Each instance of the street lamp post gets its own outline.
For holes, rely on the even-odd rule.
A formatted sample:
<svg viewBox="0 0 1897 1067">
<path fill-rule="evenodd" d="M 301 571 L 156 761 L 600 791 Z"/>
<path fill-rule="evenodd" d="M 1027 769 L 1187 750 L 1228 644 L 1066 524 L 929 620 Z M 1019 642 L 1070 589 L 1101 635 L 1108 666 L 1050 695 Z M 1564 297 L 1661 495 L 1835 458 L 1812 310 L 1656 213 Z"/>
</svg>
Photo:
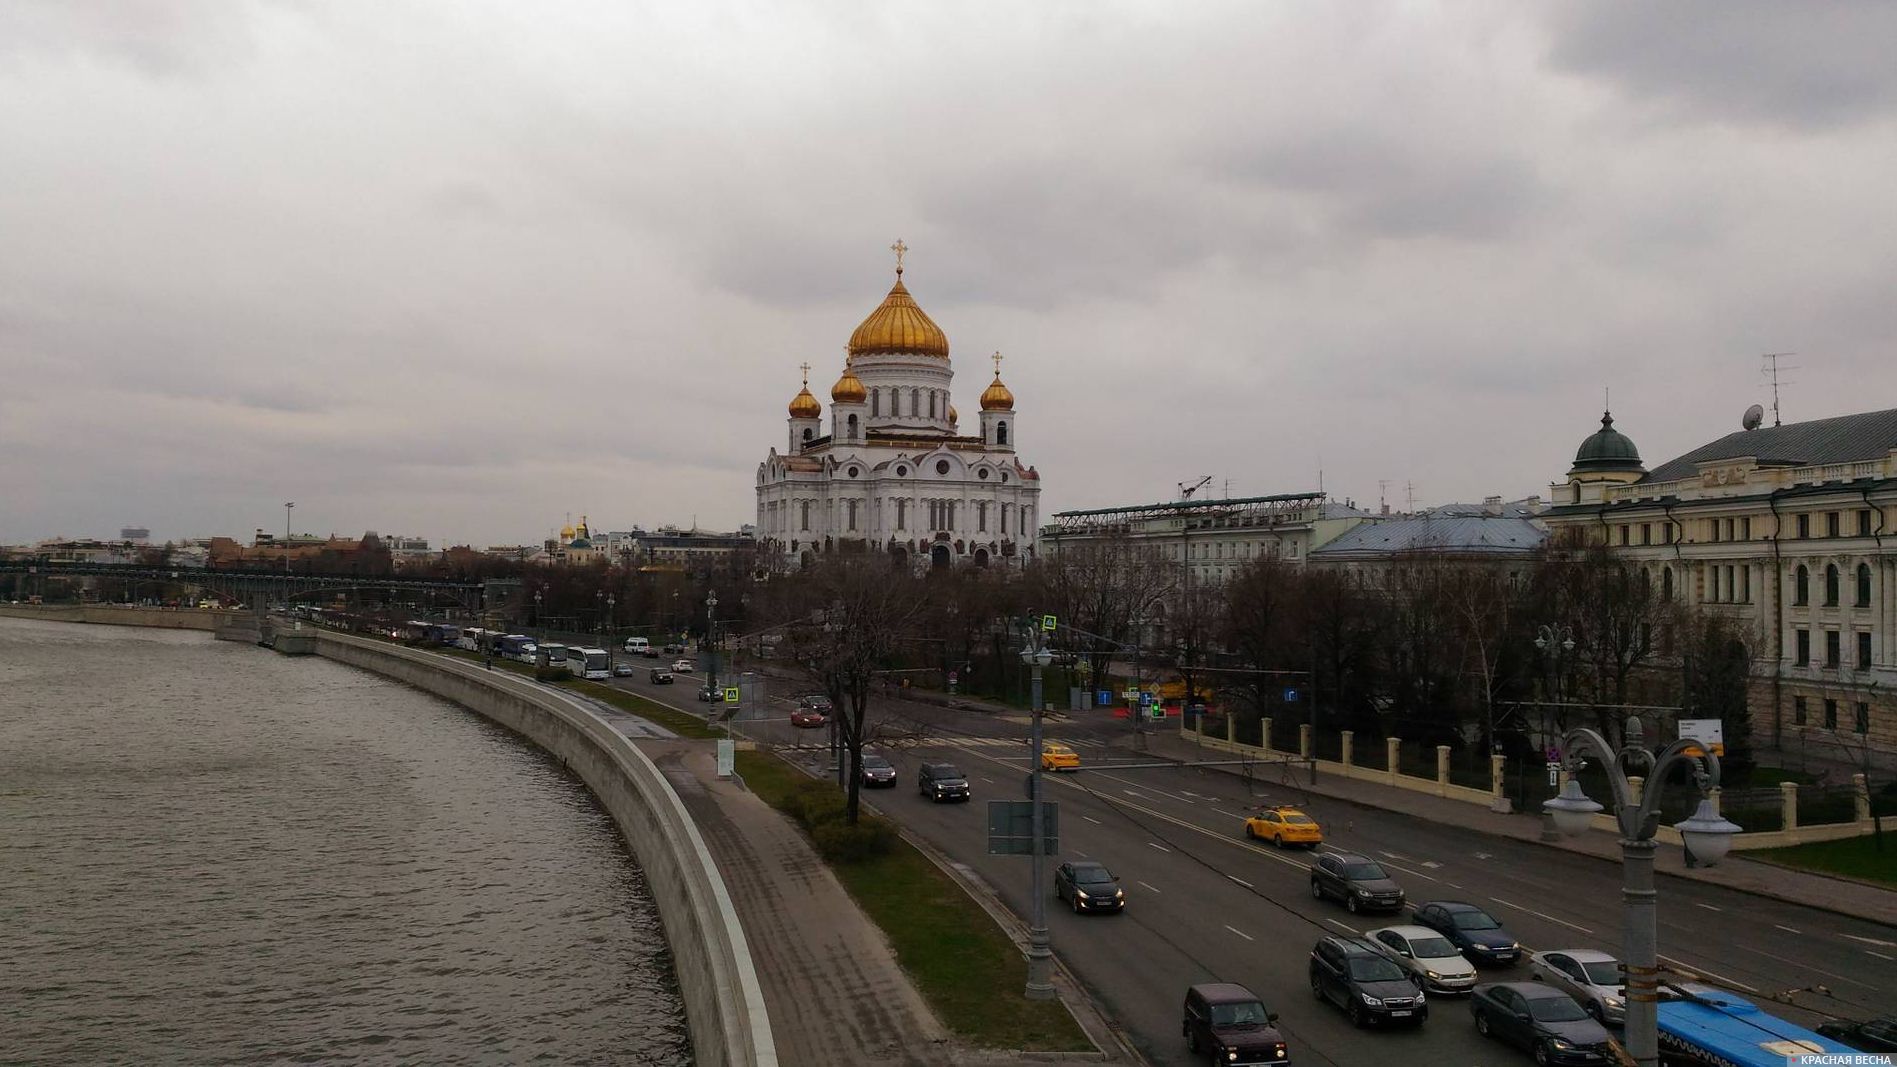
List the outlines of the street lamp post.
<svg viewBox="0 0 1897 1067">
<path fill-rule="evenodd" d="M 1563 624 L 1541 624 L 1538 629 L 1534 645 L 1543 656 L 1546 667 L 1542 682 L 1542 691 L 1544 699 L 1542 741 L 1546 744 L 1548 718 L 1545 699 L 1552 688 L 1556 704 L 1563 701 L 1563 688 L 1561 684 L 1566 657 L 1576 647 L 1571 628 Z M 1545 843 L 1559 840 L 1560 832 L 1551 813 L 1544 808 L 1539 838 Z M 1491 706 L 1490 731 L 1493 744 L 1493 723 Z M 1551 754 L 1550 759 L 1557 758 Z"/>
<path fill-rule="evenodd" d="M 289 551 L 292 534 L 292 511 L 295 506 L 294 502 L 286 502 L 286 533 L 284 545 L 284 552 L 285 572 L 289 573 L 291 568 Z"/>
<path fill-rule="evenodd" d="M 543 595 L 542 590 L 536 590 L 533 597 L 535 606 L 534 619 L 534 626 L 536 629 L 540 628 L 541 620 L 541 610 Z"/>
<path fill-rule="evenodd" d="M 1693 816 L 1675 826 L 1689 852 L 1700 865 L 1714 865 L 1725 855 L 1741 828 L 1719 816 L 1708 796 L 1720 783 L 1719 759 L 1690 739 L 1676 740 L 1657 755 L 1643 746 L 1643 727 L 1637 715 L 1628 717 L 1625 732 L 1627 744 L 1617 751 L 1600 733 L 1587 727 L 1570 730 L 1563 736 L 1562 753 L 1570 775 L 1561 795 L 1543 805 L 1561 832 L 1571 837 L 1585 832 L 1602 806 L 1586 796 L 1574 774 L 1583 767 L 1582 753 L 1591 753 L 1603 763 L 1612 794 L 1623 857 L 1625 1003 L 1625 1048 L 1640 1067 L 1655 1067 L 1659 1064 L 1657 1027 L 1658 977 L 1654 860 L 1659 802 L 1668 776 L 1676 767 L 1689 767 L 1702 798 Z M 1628 775 L 1629 767 L 1648 771 L 1644 786 L 1637 795 Z"/>
<path fill-rule="evenodd" d="M 1025 996 L 1032 1000 L 1049 1000 L 1056 996 L 1051 980 L 1051 954 L 1045 910 L 1045 853 L 1042 758 L 1043 744 L 1043 670 L 1051 663 L 1052 654 L 1046 649 L 1038 629 L 1031 628 L 1020 659 L 1031 668 L 1030 792 L 1031 796 L 1031 895 L 1027 978 Z"/>
<path fill-rule="evenodd" d="M 717 658 L 717 646 L 715 638 L 715 610 L 718 602 L 714 590 L 708 593 L 706 601 L 707 621 L 706 642 L 708 653 L 707 678 L 706 684 L 708 691 L 715 695 L 718 691 L 717 682 L 718 663 Z"/>
</svg>

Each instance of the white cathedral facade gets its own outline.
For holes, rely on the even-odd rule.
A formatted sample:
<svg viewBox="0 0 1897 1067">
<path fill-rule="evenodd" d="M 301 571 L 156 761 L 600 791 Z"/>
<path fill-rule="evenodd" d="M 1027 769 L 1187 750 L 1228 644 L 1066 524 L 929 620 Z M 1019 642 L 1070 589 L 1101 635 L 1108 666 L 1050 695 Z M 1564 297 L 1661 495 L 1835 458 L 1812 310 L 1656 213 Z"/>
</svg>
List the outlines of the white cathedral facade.
<svg viewBox="0 0 1897 1067">
<path fill-rule="evenodd" d="M 915 303 L 903 282 L 902 244 L 897 242 L 897 280 L 885 299 L 851 335 L 843 372 L 832 388 L 827 429 L 821 403 L 808 391 L 808 364 L 804 365 L 804 387 L 791 402 L 784 450 L 773 448 L 757 470 L 757 537 L 791 566 L 802 566 L 829 552 L 883 552 L 910 560 L 916 567 L 1018 564 L 1035 555 L 1040 480 L 1037 470 L 1020 462 L 1014 397 L 1001 380 L 997 353 L 994 379 L 980 396 L 979 436 L 960 435 L 952 394 L 953 374 L 946 335 Z"/>
</svg>

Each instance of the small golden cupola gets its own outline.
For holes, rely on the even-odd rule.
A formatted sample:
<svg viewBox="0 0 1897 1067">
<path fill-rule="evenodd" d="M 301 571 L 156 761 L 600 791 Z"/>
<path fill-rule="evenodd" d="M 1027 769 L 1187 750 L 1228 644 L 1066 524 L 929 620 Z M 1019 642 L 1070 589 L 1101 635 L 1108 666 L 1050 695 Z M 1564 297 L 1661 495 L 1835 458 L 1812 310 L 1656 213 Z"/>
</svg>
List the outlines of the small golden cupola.
<svg viewBox="0 0 1897 1067">
<path fill-rule="evenodd" d="M 958 412 L 955 407 L 951 404 L 948 409 L 948 421 L 951 426 L 955 426 L 959 420 Z"/>
<path fill-rule="evenodd" d="M 918 354 L 947 360 L 949 356 L 949 345 L 945 334 L 916 303 L 902 281 L 904 256 L 908 247 L 899 239 L 891 248 L 897 255 L 896 281 L 883 302 L 853 331 L 847 349 L 851 356 L 871 354 Z"/>
<path fill-rule="evenodd" d="M 844 371 L 833 387 L 831 393 L 833 402 L 840 404 L 863 404 L 867 398 L 866 388 L 847 363 Z"/>
<path fill-rule="evenodd" d="M 788 410 L 790 418 L 805 419 L 820 419 L 822 414 L 821 404 L 808 389 L 808 381 L 809 363 L 801 364 L 803 372 L 803 384 L 800 391 L 789 404 Z"/>
<path fill-rule="evenodd" d="M 1008 411 L 1013 409 L 1014 403 L 1013 393 L 1003 384 L 999 374 L 999 366 L 1003 357 L 998 351 L 992 358 L 995 364 L 994 379 L 980 396 L 980 406 L 983 411 Z"/>
</svg>

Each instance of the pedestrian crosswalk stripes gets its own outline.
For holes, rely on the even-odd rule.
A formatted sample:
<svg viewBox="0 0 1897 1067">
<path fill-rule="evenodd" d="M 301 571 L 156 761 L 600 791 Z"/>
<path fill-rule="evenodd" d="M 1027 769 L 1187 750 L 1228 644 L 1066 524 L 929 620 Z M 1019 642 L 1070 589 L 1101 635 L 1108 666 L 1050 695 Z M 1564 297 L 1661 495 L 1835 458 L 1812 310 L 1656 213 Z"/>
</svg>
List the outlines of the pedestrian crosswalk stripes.
<svg viewBox="0 0 1897 1067">
<path fill-rule="evenodd" d="M 925 736 L 918 741 L 924 744 L 940 744 L 966 748 L 995 747 L 1024 748 L 1027 744 L 1027 738 L 1017 738 L 963 736 Z M 1096 740 L 1071 740 L 1049 737 L 1047 741 L 1079 748 L 1105 748 L 1107 743 Z"/>
</svg>

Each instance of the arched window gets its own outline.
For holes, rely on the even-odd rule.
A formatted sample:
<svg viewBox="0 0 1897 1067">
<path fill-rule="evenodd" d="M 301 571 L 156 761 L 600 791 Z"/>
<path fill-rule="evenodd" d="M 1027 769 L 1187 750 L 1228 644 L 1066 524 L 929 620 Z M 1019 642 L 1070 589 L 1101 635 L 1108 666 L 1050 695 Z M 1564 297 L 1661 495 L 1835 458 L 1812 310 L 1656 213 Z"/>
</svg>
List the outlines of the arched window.
<svg viewBox="0 0 1897 1067">
<path fill-rule="evenodd" d="M 850 414 L 847 419 L 847 436 L 852 439 L 858 437 L 858 416 L 854 414 Z"/>
<path fill-rule="evenodd" d="M 1799 565 L 1795 572 L 1794 595 L 1794 604 L 1800 606 L 1807 605 L 1809 601 L 1809 572 L 1805 565 Z"/>
<path fill-rule="evenodd" d="M 1840 590 L 1840 574 L 1839 569 L 1835 564 L 1827 565 L 1825 576 L 1825 606 L 1837 606 L 1839 602 Z"/>
<path fill-rule="evenodd" d="M 1871 570 L 1867 564 L 1860 563 L 1856 569 L 1855 592 L 1855 604 L 1859 607 L 1869 607 L 1871 602 Z"/>
<path fill-rule="evenodd" d="M 937 395 L 935 391 L 931 390 L 928 395 L 929 417 L 932 419 L 936 417 L 937 407 Z"/>
<path fill-rule="evenodd" d="M 806 427 L 802 432 L 802 438 L 806 443 L 813 439 L 813 429 Z"/>
<path fill-rule="evenodd" d="M 919 389 L 911 389 L 911 395 L 910 416 L 919 416 L 921 410 Z"/>
<path fill-rule="evenodd" d="M 1008 444 L 1008 424 L 1004 421 L 998 421 L 996 425 L 996 441 L 998 445 L 1005 446 Z"/>
<path fill-rule="evenodd" d="M 880 416 L 880 389 L 870 389 L 871 414 L 873 417 Z"/>
<path fill-rule="evenodd" d="M 1672 600 L 1674 591 L 1674 580 L 1673 573 L 1670 567 L 1665 567 L 1662 572 L 1662 594 L 1665 600 Z"/>
</svg>

